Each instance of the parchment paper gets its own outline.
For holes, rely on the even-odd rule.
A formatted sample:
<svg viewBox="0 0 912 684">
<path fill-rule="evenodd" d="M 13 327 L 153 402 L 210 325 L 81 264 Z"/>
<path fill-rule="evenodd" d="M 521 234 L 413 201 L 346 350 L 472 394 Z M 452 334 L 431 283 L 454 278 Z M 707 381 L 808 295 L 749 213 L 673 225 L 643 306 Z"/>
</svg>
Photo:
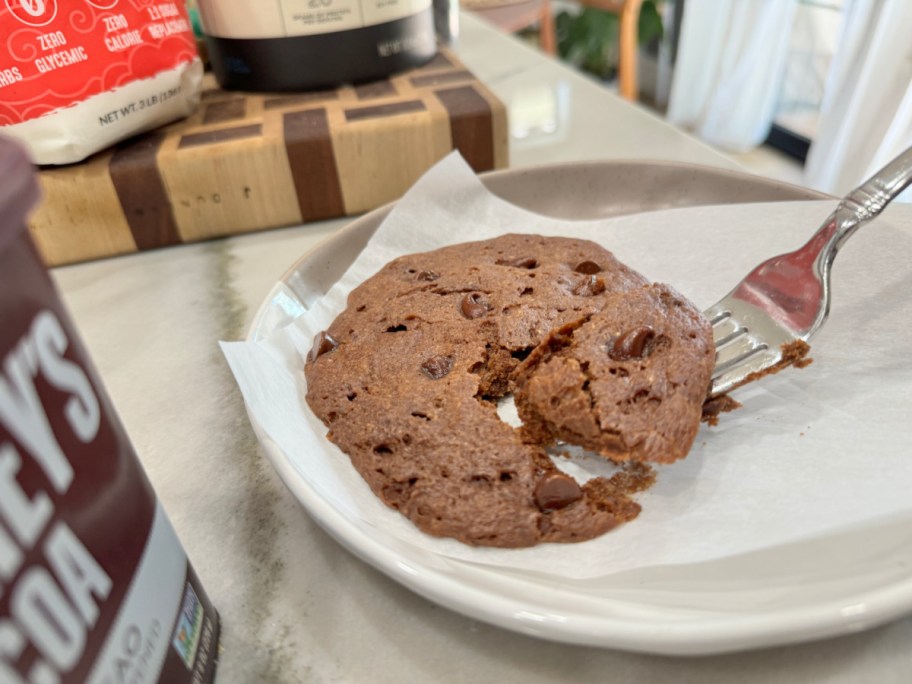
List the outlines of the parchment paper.
<svg viewBox="0 0 912 684">
<path fill-rule="evenodd" d="M 379 502 L 339 450 L 325 439 L 325 426 L 311 414 L 304 400 L 303 359 L 316 335 L 341 311 L 349 290 L 396 256 L 509 232 L 568 235 L 595 240 L 652 280 L 670 283 L 702 309 L 719 299 L 759 261 L 803 244 L 834 206 L 833 202 L 734 205 L 666 210 L 600 221 L 570 222 L 539 216 L 513 206 L 488 193 L 460 157 L 451 155 L 426 174 L 397 206 L 340 282 L 308 311 L 264 341 L 221 343 L 255 423 L 284 453 L 300 476 L 345 517 L 392 547 L 420 549 L 444 557 L 574 579 L 593 578 L 647 566 L 701 562 L 772 547 L 912 513 L 912 453 L 908 423 L 912 380 L 910 333 L 912 317 L 912 207 L 897 205 L 859 232 L 844 248 L 834 266 L 834 302 L 830 320 L 812 342 L 813 365 L 803 370 L 790 369 L 736 392 L 744 408 L 722 416 L 719 427 L 702 427 L 690 455 L 678 464 L 658 467 L 657 484 L 637 497 L 644 510 L 637 519 L 591 542 L 516 550 L 479 549 L 422 534 L 404 517 Z M 588 455 L 567 468 L 581 478 L 607 470 L 603 460 Z"/>
</svg>

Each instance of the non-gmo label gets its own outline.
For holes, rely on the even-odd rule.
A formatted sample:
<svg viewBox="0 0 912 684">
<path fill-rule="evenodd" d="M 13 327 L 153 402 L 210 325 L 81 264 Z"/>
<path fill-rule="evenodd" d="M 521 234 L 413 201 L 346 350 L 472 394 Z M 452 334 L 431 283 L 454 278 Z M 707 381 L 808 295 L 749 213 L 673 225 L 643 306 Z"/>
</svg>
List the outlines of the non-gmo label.
<svg viewBox="0 0 912 684">
<path fill-rule="evenodd" d="M 187 583 L 180 611 L 171 644 L 189 670 L 192 666 L 198 648 L 203 625 L 204 609 L 191 585 Z"/>
</svg>

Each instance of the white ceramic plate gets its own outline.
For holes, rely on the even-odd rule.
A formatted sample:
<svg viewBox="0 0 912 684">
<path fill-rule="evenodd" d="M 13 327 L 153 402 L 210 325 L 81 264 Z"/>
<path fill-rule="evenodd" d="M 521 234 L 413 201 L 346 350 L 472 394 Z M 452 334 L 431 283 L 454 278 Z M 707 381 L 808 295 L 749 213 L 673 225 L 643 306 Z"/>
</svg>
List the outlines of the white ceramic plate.
<svg viewBox="0 0 912 684">
<path fill-rule="evenodd" d="M 861 630 L 912 611 L 912 527 L 907 520 L 884 521 L 809 542 L 699 564 L 653 567 L 594 580 L 566 581 L 533 572 L 511 571 L 445 557 L 382 538 L 373 530 L 344 516 L 332 501 L 322 497 L 253 421 L 254 427 L 271 462 L 289 488 L 317 522 L 350 551 L 399 582 L 431 600 L 466 615 L 516 631 L 558 641 L 662 654 L 708 654 L 808 640 Z M 820 199 L 815 192 L 738 173 L 688 165 L 645 162 L 591 162 L 493 173 L 483 178 L 489 189 L 517 205 L 552 216 L 571 219 L 592 218 L 678 206 L 722 203 Z M 297 262 L 282 277 L 283 285 L 262 304 L 248 337 L 259 339 L 323 294 L 348 267 L 390 209 L 386 207 L 358 219 Z"/>
</svg>

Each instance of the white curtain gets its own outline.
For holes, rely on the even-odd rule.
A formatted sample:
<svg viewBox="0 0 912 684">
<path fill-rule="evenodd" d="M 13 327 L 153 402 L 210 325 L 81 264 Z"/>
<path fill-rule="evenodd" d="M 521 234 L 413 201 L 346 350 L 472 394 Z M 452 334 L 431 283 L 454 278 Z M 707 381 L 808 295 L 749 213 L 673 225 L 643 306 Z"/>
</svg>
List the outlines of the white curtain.
<svg viewBox="0 0 912 684">
<path fill-rule="evenodd" d="M 667 116 L 673 124 L 692 130 L 709 142 L 734 152 L 746 151 L 763 142 L 767 135 L 773 118 L 783 76 L 797 0 L 686 0 L 685 4 Z M 911 4 L 912 0 L 899 0 Z"/>
<path fill-rule="evenodd" d="M 846 0 L 840 40 L 827 80 L 818 131 L 809 152 L 805 168 L 805 184 L 836 195 L 845 194 L 902 151 L 912 145 L 912 0 Z M 907 191 L 901 199 L 912 202 L 912 192 Z"/>
</svg>

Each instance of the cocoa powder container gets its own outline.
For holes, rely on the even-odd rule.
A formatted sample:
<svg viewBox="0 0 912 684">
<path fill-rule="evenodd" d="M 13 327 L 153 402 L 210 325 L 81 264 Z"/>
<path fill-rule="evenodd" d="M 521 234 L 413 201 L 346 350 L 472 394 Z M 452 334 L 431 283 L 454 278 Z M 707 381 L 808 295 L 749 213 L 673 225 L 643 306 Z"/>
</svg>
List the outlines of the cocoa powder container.
<svg viewBox="0 0 912 684">
<path fill-rule="evenodd" d="M 11 684 L 30 682 L 90 683 L 129 682 L 184 684 L 213 681 L 220 621 L 154 493 L 25 226 L 26 214 L 39 198 L 33 170 L 23 149 L 0 135 L 0 682 Z"/>
<path fill-rule="evenodd" d="M 312 89 L 379 79 L 425 63 L 437 52 L 432 0 L 276 0 L 266 3 L 256 0 L 197 0 L 212 69 L 223 88 L 259 91 L 288 91 Z"/>
</svg>

